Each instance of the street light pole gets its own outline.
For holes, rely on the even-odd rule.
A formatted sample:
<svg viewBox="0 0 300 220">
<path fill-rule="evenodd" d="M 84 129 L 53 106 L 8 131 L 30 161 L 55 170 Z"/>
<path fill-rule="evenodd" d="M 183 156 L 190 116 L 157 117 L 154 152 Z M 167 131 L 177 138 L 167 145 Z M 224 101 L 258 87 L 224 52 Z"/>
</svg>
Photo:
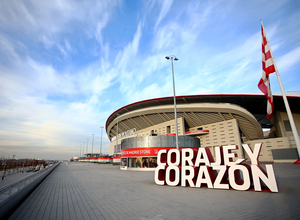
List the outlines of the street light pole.
<svg viewBox="0 0 300 220">
<path fill-rule="evenodd" d="M 93 135 L 92 146 L 92 155 L 93 153 L 93 149 L 94 139 L 94 135 L 96 134 L 91 134 Z"/>
<path fill-rule="evenodd" d="M 82 147 L 82 153 L 84 157 L 84 146 L 85 142 L 83 142 Z"/>
<path fill-rule="evenodd" d="M 171 55 L 164 57 L 168 60 L 171 60 L 172 70 L 173 86 L 174 102 L 174 107 L 175 119 L 175 123 L 176 139 L 176 149 L 179 150 L 178 143 L 178 132 L 177 115 L 176 103 L 175 86 L 174 72 L 173 65 L 173 60 L 177 61 L 178 59 L 175 55 Z"/>
<path fill-rule="evenodd" d="M 89 139 L 87 139 L 87 143 L 86 154 L 88 154 L 88 143 Z"/>
<path fill-rule="evenodd" d="M 100 149 L 100 154 L 101 156 L 102 148 L 102 138 L 103 128 L 105 127 L 101 126 L 100 125 L 101 131 L 101 136 Z"/>
</svg>

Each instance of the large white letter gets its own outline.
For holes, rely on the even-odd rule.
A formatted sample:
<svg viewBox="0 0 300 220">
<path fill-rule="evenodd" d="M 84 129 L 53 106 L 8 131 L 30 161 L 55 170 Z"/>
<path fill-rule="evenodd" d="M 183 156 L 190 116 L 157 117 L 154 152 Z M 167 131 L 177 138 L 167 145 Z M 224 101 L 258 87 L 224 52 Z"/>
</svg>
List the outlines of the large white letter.
<svg viewBox="0 0 300 220">
<path fill-rule="evenodd" d="M 214 183 L 214 188 L 223 189 L 229 189 L 229 184 L 227 184 L 221 183 L 222 179 L 224 176 L 226 172 L 227 168 L 228 167 L 224 165 L 222 166 L 216 166 L 212 167 L 214 171 L 215 170 L 219 170 L 219 171 Z"/>
<path fill-rule="evenodd" d="M 162 149 L 164 150 L 160 150 L 157 155 L 157 163 L 158 165 L 155 170 L 155 183 L 158 185 L 164 185 L 165 183 L 165 169 L 166 163 L 162 163 L 161 160 L 161 155 L 164 153 L 166 153 L 166 149 Z M 162 180 L 161 180 L 158 178 L 162 176 L 159 175 L 161 169 L 163 173 L 163 177 L 160 179 L 164 179 Z"/>
<path fill-rule="evenodd" d="M 160 165 L 156 167 L 155 172 L 155 183 L 158 185 L 164 185 L 165 183 L 165 179 L 164 181 L 165 175 L 165 167 L 164 165 Z M 160 180 L 159 176 L 160 177 L 161 177 L 159 174 L 161 169 L 162 171 L 160 172 L 163 172 L 163 177 L 161 179 L 162 179 L 164 180 Z"/>
<path fill-rule="evenodd" d="M 202 182 L 203 183 L 206 183 L 208 187 L 209 188 L 213 188 L 212 182 L 207 168 L 209 167 L 206 166 L 200 166 L 197 179 L 196 183 L 196 187 L 201 187 Z M 203 179 L 203 175 L 204 173 L 204 177 Z"/>
<path fill-rule="evenodd" d="M 222 165 L 223 156 L 221 150 L 222 150 L 222 146 L 215 146 L 215 153 L 216 157 L 215 155 L 216 161 L 212 163 L 211 162 L 211 166 L 217 166 Z"/>
<path fill-rule="evenodd" d="M 250 178 L 248 169 L 245 166 L 241 165 L 235 165 L 230 167 L 228 172 L 229 178 L 229 182 L 233 189 L 234 188 L 236 190 L 248 190 L 250 187 Z M 236 175 L 235 176 L 235 171 L 238 171 L 239 173 L 239 169 L 242 172 L 243 176 L 243 184 L 240 185 L 236 183 L 238 182 L 236 181 L 241 181 L 241 179 L 236 179 L 239 178 L 240 178 L 240 174 Z"/>
<path fill-rule="evenodd" d="M 194 187 L 194 183 L 192 180 L 194 177 L 194 171 L 192 159 L 193 159 L 194 153 L 192 149 L 188 148 L 183 148 L 182 150 L 181 173 L 181 186 L 186 186 L 186 181 L 188 181 L 188 185 L 189 183 L 190 187 Z M 187 172 L 188 170 L 189 174 L 187 176 Z M 185 154 L 189 153 L 188 154 L 188 155 Z M 188 165 L 185 164 L 187 163 Z"/>
<path fill-rule="evenodd" d="M 252 153 L 252 151 L 248 144 L 242 144 L 243 147 L 246 152 L 247 153 L 251 160 L 251 164 L 254 165 L 259 165 L 258 159 L 262 144 L 260 143 L 256 143 L 254 147 L 254 151 Z"/>
<path fill-rule="evenodd" d="M 231 166 L 242 163 L 242 162 L 246 160 L 247 159 L 239 159 L 235 161 L 237 162 L 233 162 L 233 158 L 235 157 L 235 153 L 231 153 L 231 150 L 235 150 L 239 148 L 238 147 L 237 145 L 230 145 L 226 146 L 223 146 L 224 162 L 225 165 Z"/>
<path fill-rule="evenodd" d="M 194 165 L 192 161 L 194 154 L 193 155 L 194 151 L 190 148 L 183 148 L 182 151 L 182 161 L 181 165 L 184 166 L 186 166 L 186 162 L 187 162 L 189 166 L 193 166 Z M 188 156 L 185 154 L 188 153 Z"/>
<path fill-rule="evenodd" d="M 230 150 L 234 150 L 238 147 L 235 145 L 230 145 L 226 146 L 223 146 L 224 163 L 224 164 L 229 166 L 237 164 L 235 163 L 237 162 L 233 162 L 233 158 L 235 157 L 235 154 L 230 152 L 232 151 Z"/>
<path fill-rule="evenodd" d="M 164 150 L 160 150 L 157 155 L 157 163 L 159 167 L 161 165 L 166 166 L 166 163 L 162 163 L 161 160 L 161 156 L 162 154 L 167 152 L 166 149 L 162 149 Z"/>
<path fill-rule="evenodd" d="M 170 166 L 175 166 L 180 164 L 180 154 L 179 150 L 175 149 L 172 149 L 168 151 L 167 158 L 167 164 Z M 171 160 L 172 153 L 175 153 L 175 161 L 173 164 Z"/>
<path fill-rule="evenodd" d="M 195 163 L 196 168 L 197 167 L 199 167 L 200 163 L 204 163 L 206 166 L 210 166 L 210 162 L 206 152 L 206 149 L 204 148 L 199 148 L 198 151 Z"/>
<path fill-rule="evenodd" d="M 271 164 L 267 164 L 266 167 L 267 172 L 265 173 L 259 165 L 251 165 L 252 174 L 253 178 L 254 187 L 255 191 L 261 191 L 261 188 L 260 179 L 263 181 L 270 190 L 272 192 L 278 192 L 278 190 L 274 172 L 273 167 Z"/>
<path fill-rule="evenodd" d="M 190 166 L 182 166 L 181 169 L 181 186 L 185 187 L 186 186 L 186 182 L 187 180 L 190 187 L 194 187 L 194 184 L 193 179 L 195 174 L 194 171 L 194 167 Z M 189 173 L 187 176 L 186 172 L 189 171 Z"/>
<path fill-rule="evenodd" d="M 172 166 L 168 166 L 166 170 L 166 181 L 167 185 L 172 186 L 177 186 L 179 184 L 180 178 L 180 171 L 178 166 L 170 165 Z M 173 183 L 170 179 L 170 174 L 171 170 L 174 170 L 175 174 Z"/>
</svg>

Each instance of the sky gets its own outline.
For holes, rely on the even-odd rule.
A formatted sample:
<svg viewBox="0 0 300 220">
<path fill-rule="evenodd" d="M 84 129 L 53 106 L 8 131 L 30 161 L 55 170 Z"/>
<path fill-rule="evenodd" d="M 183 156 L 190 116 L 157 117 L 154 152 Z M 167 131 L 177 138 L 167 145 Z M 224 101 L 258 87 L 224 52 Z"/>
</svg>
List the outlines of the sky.
<svg viewBox="0 0 300 220">
<path fill-rule="evenodd" d="M 216 0 L 212 1 L 188 0 L 132 0 L 128 1 L 114 0 L 88 1 L 66 0 L 39 1 L 31 0 L 0 0 L 0 157 L 12 158 L 14 154 L 16 158 L 66 159 L 79 155 L 81 149 L 88 147 L 89 152 L 100 153 L 101 127 L 105 125 L 107 119 L 115 110 L 134 102 L 173 95 L 171 62 L 164 58 L 168 55 L 175 55 L 179 60 L 174 62 L 176 95 L 251 93 L 260 92 L 257 86 L 262 74 L 261 47 L 261 19 L 264 25 L 285 91 L 299 91 L 300 73 L 300 0 L 258 0 L 246 1 L 234 0 L 228 1 Z M 104 128 L 102 134 L 102 153 L 108 153 L 110 143 Z M 275 73 L 270 76 L 272 92 L 281 92 Z"/>
</svg>

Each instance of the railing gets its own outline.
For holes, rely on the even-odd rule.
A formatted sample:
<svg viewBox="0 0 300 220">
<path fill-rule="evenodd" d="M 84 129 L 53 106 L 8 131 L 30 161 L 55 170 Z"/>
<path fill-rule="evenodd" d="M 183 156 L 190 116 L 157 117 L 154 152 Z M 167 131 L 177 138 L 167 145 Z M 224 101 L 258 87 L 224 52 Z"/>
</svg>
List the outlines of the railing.
<svg viewBox="0 0 300 220">
<path fill-rule="evenodd" d="M 58 163 L 51 166 L 45 168 L 39 171 L 35 172 L 31 175 L 20 179 L 5 186 L 0 188 L 0 204 L 5 200 L 14 194 L 22 189 L 36 179 L 47 172 L 55 168 L 59 163 Z"/>
<path fill-rule="evenodd" d="M 7 170 L 3 171 L 0 171 L 0 178 L 4 179 L 4 178 L 13 174 L 23 172 L 21 173 L 33 171 L 34 170 L 36 166 L 28 166 L 26 167 L 20 167 Z"/>
</svg>

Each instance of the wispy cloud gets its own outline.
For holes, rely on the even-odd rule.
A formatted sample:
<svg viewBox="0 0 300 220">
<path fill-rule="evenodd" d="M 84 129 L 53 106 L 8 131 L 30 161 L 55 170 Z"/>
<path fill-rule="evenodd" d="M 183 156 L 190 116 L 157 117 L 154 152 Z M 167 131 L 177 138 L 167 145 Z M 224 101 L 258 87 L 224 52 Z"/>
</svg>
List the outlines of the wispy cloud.
<svg viewBox="0 0 300 220">
<path fill-rule="evenodd" d="M 161 5 L 162 5 L 158 19 L 156 21 L 155 25 L 154 30 L 156 30 L 158 26 L 165 17 L 168 12 L 170 9 L 173 3 L 173 0 L 167 0 L 165 1 L 160 1 Z"/>
<path fill-rule="evenodd" d="M 179 59 L 174 65 L 176 89 L 176 95 L 211 93 L 219 93 L 256 92 L 258 80 L 261 76 L 261 44 L 259 19 L 263 20 L 277 64 L 283 76 L 288 72 L 288 81 L 282 77 L 286 87 L 296 89 L 300 79 L 296 71 L 300 66 L 299 59 L 300 43 L 297 37 L 300 29 L 299 10 L 292 1 L 254 1 L 247 2 L 233 1 L 229 3 L 225 1 L 214 2 L 193 0 L 183 1 L 141 1 L 135 4 L 125 1 L 116 0 L 79 2 L 74 0 L 43 2 L 30 0 L 20 1 L 2 1 L 0 11 L 0 151 L 9 154 L 35 155 L 42 157 L 69 158 L 88 137 L 91 141 L 91 134 L 96 133 L 95 145 L 99 145 L 100 137 L 100 126 L 104 124 L 109 115 L 117 109 L 133 102 L 146 99 L 172 95 L 171 63 L 163 57 L 175 54 Z M 109 140 L 104 138 L 104 149 L 108 151 Z M 277 89 L 277 84 L 272 81 L 272 88 Z M 269 8 L 267 13 L 262 6 Z"/>
<path fill-rule="evenodd" d="M 300 60 L 300 46 L 297 47 L 291 51 L 290 51 L 282 56 L 280 58 L 278 61 L 278 67 L 280 67 L 282 69 L 287 70 L 291 67 L 296 65 Z"/>
</svg>

